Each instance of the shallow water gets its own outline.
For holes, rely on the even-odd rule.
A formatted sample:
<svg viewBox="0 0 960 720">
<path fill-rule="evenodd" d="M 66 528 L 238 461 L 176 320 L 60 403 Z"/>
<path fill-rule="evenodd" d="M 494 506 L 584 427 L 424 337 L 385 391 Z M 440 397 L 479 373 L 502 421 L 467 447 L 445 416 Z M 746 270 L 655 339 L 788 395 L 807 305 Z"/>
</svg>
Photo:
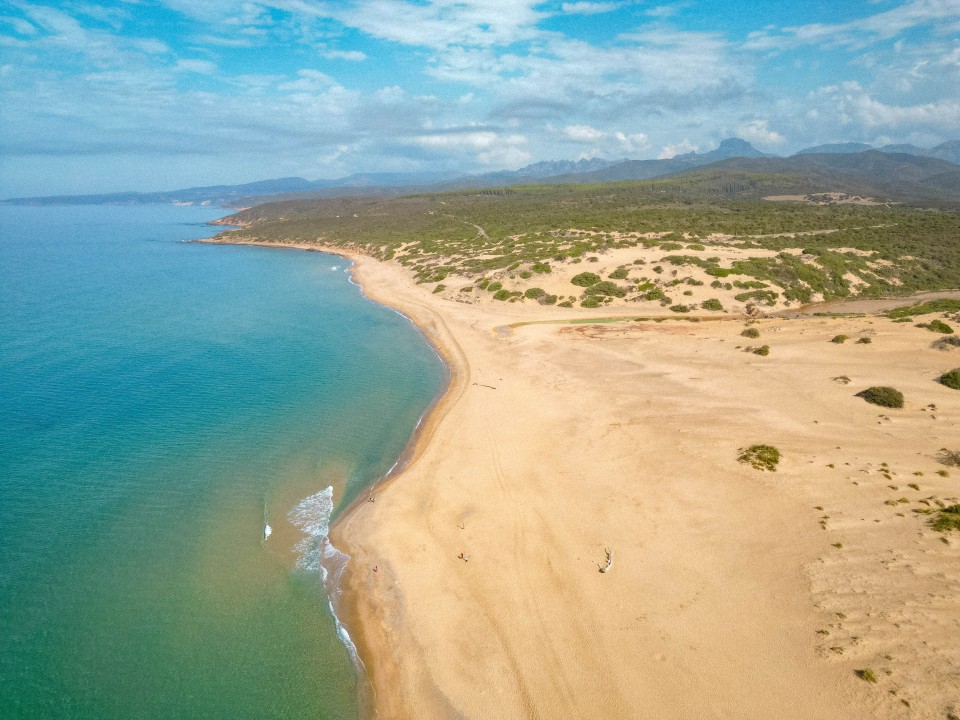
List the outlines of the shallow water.
<svg viewBox="0 0 960 720">
<path fill-rule="evenodd" d="M 339 507 L 392 466 L 443 380 L 442 364 L 414 327 L 399 314 L 370 302 L 348 280 L 345 260 L 318 253 L 184 243 L 215 232 L 203 223 L 223 213 L 215 209 L 162 207 L 0 207 L 0 714 L 4 718 L 349 718 L 357 716 L 357 675 L 328 608 L 310 543 L 294 509 L 330 485 Z"/>
</svg>

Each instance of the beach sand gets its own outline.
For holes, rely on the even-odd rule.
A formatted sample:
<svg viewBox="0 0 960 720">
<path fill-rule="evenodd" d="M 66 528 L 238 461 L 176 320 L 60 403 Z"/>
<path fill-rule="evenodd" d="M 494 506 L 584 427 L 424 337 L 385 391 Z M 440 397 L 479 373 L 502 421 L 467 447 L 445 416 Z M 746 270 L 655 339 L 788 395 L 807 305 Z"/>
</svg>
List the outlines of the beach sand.
<svg viewBox="0 0 960 720">
<path fill-rule="evenodd" d="M 753 322 L 760 338 L 742 338 L 745 319 L 733 316 L 714 322 L 508 325 L 519 322 L 585 316 L 589 311 L 489 303 L 465 304 L 431 294 L 398 266 L 357 256 L 354 274 L 371 296 L 410 315 L 444 356 L 453 373 L 447 394 L 427 420 L 405 469 L 373 491 L 374 502 L 359 502 L 335 524 L 332 540 L 352 557 L 345 578 L 343 615 L 370 675 L 379 718 L 434 718 L 944 718 L 960 714 L 960 537 L 933 532 L 922 512 L 960 494 L 960 468 L 947 468 L 935 459 L 940 448 L 960 449 L 960 394 L 934 381 L 942 372 L 960 365 L 960 352 L 931 349 L 935 333 L 880 317 L 768 317 Z M 907 396 L 904 410 L 886 410 L 854 396 L 870 385 L 894 385 Z M 740 447 L 773 444 L 783 455 L 775 473 L 737 462 Z M 743 351 L 748 344 L 770 346 L 767 358 Z M 873 670 L 879 682 L 865 682 L 856 672 Z M 852 338 L 842 345 L 829 340 L 841 332 Z"/>
</svg>

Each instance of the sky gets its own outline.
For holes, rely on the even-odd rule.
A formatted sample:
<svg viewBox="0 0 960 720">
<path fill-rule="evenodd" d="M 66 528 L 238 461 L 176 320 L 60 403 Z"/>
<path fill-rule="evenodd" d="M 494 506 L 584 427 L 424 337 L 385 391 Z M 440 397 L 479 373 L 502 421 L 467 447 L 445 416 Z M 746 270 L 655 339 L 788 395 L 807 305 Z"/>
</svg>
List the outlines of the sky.
<svg viewBox="0 0 960 720">
<path fill-rule="evenodd" d="M 927 148 L 960 137 L 960 0 L 681 0 L 671 3 L 618 0 L 125 0 L 95 3 L 82 0 L 0 0 L 0 197 L 166 189 L 247 182 L 275 177 L 336 178 L 355 173 L 441 171 L 476 173 L 518 168 L 537 161 L 599 157 L 645 159 L 713 149 L 724 137 L 742 137 L 763 151 L 784 155 L 820 143 L 856 141 L 877 145 L 908 142 Z"/>
</svg>

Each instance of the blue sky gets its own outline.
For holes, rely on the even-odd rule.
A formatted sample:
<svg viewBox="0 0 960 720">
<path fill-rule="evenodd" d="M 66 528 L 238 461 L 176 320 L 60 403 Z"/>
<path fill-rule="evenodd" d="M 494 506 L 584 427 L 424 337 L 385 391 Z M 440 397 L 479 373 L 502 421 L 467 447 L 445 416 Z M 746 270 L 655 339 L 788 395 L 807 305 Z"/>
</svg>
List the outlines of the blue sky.
<svg viewBox="0 0 960 720">
<path fill-rule="evenodd" d="M 483 172 L 552 159 L 668 157 L 679 152 L 713 149 L 722 138 L 739 135 L 767 152 L 786 154 L 814 144 L 852 140 L 877 144 L 909 142 L 928 147 L 960 136 L 960 0 L 809 0 L 803 3 L 754 0 L 684 0 L 667 4 L 621 0 L 119 0 L 94 4 L 81 0 L 0 0 L 0 196 L 168 189 L 297 175 L 310 179 L 339 177 L 350 173 L 437 170 Z"/>
</svg>

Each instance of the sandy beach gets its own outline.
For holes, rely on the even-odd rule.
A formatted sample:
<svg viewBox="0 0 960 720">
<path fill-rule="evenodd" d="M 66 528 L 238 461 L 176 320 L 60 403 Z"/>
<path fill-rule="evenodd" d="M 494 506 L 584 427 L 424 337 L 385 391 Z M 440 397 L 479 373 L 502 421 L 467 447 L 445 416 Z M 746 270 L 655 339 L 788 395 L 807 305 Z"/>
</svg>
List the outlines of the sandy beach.
<svg viewBox="0 0 960 720">
<path fill-rule="evenodd" d="M 877 315 L 747 319 L 731 313 L 712 322 L 539 323 L 588 316 L 590 311 L 500 303 L 466 304 L 432 294 L 396 265 L 356 256 L 354 275 L 372 298 L 402 310 L 418 324 L 452 368 L 450 388 L 422 429 L 407 467 L 343 515 L 333 530 L 333 542 L 352 556 L 344 586 L 344 617 L 369 672 L 379 718 L 948 718 L 960 711 L 960 538 L 932 531 L 926 512 L 960 496 L 960 471 L 937 462 L 938 450 L 960 445 L 960 393 L 934 381 L 960 362 L 960 350 L 934 350 L 935 333 Z M 775 473 L 737 462 L 741 447 L 773 444 L 783 455 Z M 870 385 L 894 385 L 907 397 L 903 410 L 887 410 L 854 395 Z M 748 322 L 761 333 L 755 341 L 740 335 Z M 766 357 L 743 351 L 761 343 L 771 348 Z M 629 308 L 605 308 L 604 317 L 628 313 Z M 844 345 L 829 342 L 838 333 L 851 337 Z M 876 676 L 876 684 L 859 677 L 864 669 Z"/>
</svg>

